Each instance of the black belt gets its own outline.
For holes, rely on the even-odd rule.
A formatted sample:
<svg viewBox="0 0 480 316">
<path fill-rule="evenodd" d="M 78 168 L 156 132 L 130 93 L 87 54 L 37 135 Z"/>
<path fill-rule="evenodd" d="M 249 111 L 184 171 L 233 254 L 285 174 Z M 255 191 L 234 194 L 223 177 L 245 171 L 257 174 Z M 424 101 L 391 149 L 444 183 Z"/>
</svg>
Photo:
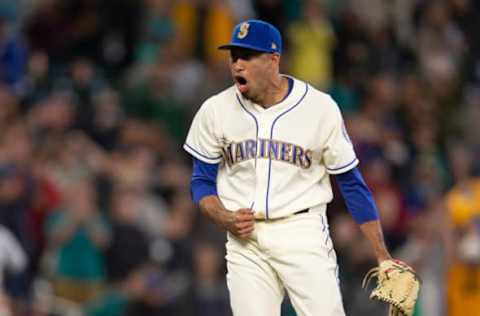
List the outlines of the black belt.
<svg viewBox="0 0 480 316">
<path fill-rule="evenodd" d="M 278 218 L 271 219 L 270 217 L 269 219 L 263 218 L 257 218 L 254 220 L 259 221 L 270 221 L 284 219 L 290 216 L 292 216 L 290 215 L 287 216 Z M 301 214 L 309 212 L 310 208 L 306 208 L 293 213 L 293 214 L 291 215 L 295 215 Z"/>
<path fill-rule="evenodd" d="M 294 213 L 292 214 L 295 215 L 296 215 L 309 212 L 309 208 L 308 208 L 301 210 Z"/>
</svg>

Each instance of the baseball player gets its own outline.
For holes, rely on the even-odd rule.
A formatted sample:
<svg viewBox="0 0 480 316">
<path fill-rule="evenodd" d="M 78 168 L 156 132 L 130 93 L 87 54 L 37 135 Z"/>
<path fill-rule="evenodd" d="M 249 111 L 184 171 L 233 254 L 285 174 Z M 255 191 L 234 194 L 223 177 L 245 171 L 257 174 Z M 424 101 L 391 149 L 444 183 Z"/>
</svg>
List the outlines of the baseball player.
<svg viewBox="0 0 480 316">
<path fill-rule="evenodd" d="M 372 245 L 379 262 L 392 259 L 384 244 L 377 211 L 370 192 L 357 168 L 359 162 L 347 134 L 339 108 L 330 96 L 297 79 L 280 73 L 279 69 L 282 47 L 281 35 L 274 26 L 260 20 L 249 20 L 239 24 L 234 28 L 230 43 L 219 48 L 230 51 L 230 66 L 234 85 L 205 101 L 193 120 L 184 148 L 193 157 L 192 196 L 204 214 L 227 231 L 227 279 L 232 309 L 235 316 L 277 316 L 286 290 L 298 316 L 339 316 L 345 314 L 338 282 L 336 257 L 329 234 L 325 207 L 333 199 L 329 175 L 334 175 L 350 212 Z"/>
</svg>

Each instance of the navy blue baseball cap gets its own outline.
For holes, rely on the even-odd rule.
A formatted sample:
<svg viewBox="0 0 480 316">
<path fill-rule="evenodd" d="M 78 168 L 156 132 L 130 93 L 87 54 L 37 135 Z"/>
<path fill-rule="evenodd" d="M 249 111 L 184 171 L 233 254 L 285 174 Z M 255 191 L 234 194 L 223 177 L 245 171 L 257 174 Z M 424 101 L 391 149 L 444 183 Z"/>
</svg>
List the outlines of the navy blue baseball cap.
<svg viewBox="0 0 480 316">
<path fill-rule="evenodd" d="M 274 26 L 266 22 L 259 20 L 252 20 L 254 19 L 242 22 L 235 26 L 231 38 L 230 43 L 220 46 L 219 49 L 230 49 L 236 47 L 245 48 L 262 52 L 271 53 L 281 53 L 282 45 L 281 35 L 278 29 Z"/>
</svg>

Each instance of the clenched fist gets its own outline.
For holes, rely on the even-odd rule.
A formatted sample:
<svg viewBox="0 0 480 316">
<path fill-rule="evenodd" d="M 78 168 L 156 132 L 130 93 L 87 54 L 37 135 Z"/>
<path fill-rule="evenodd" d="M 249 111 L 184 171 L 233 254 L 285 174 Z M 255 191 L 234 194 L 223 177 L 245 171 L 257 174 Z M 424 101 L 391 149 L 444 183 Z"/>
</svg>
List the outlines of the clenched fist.
<svg viewBox="0 0 480 316">
<path fill-rule="evenodd" d="M 224 224 L 225 229 L 226 229 L 234 235 L 240 238 L 245 239 L 249 238 L 254 229 L 255 220 L 253 211 L 251 209 L 243 208 L 230 213 Z"/>
</svg>

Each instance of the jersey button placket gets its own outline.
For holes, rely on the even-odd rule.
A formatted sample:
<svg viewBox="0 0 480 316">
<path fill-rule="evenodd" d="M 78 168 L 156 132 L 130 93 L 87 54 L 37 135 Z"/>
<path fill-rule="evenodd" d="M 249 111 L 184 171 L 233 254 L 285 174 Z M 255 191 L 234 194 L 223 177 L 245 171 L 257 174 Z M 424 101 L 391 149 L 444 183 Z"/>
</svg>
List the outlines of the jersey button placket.
<svg viewBox="0 0 480 316">
<path fill-rule="evenodd" d="M 265 217 L 270 217 L 267 200 L 270 197 L 267 197 L 269 181 L 269 167 L 270 163 L 269 154 L 269 149 L 270 133 L 272 120 L 268 113 L 261 113 L 259 116 L 259 139 L 257 143 L 258 149 L 257 147 L 258 155 L 256 177 L 257 186 L 255 196 L 256 196 L 255 201 L 256 209 L 262 212 Z"/>
</svg>

